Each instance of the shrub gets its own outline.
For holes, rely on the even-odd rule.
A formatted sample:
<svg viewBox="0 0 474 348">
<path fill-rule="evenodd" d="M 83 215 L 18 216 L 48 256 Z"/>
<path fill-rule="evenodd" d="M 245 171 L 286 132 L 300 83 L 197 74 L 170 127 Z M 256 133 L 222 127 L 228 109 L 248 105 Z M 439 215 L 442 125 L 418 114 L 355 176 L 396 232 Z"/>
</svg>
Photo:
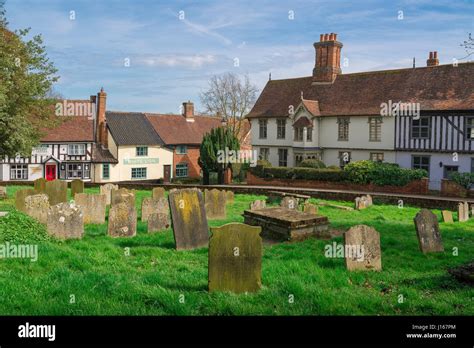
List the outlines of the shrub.
<svg viewBox="0 0 474 348">
<path fill-rule="evenodd" d="M 372 178 L 372 174 L 375 170 L 376 162 L 368 160 L 363 160 L 361 161 L 351 162 L 344 167 L 344 171 L 350 181 L 355 183 L 362 184 L 368 184 Z"/>
<path fill-rule="evenodd" d="M 268 167 L 271 167 L 271 163 L 269 161 L 265 160 L 258 160 L 257 163 L 258 164 L 254 167 L 249 167 L 250 172 L 260 177 L 264 177 L 264 169 Z"/>
<path fill-rule="evenodd" d="M 306 159 L 302 161 L 301 161 L 298 167 L 311 168 L 318 168 L 316 169 L 324 168 L 326 167 L 324 163 L 322 161 L 315 159 Z"/>
<path fill-rule="evenodd" d="M 339 166 L 335 165 L 329 165 L 331 166 L 327 166 L 326 169 L 337 170 L 341 170 Z"/>
<path fill-rule="evenodd" d="M 456 172 L 451 174 L 450 179 L 463 187 L 467 189 L 471 189 L 469 188 L 474 185 L 474 173 L 456 173 Z"/>
<path fill-rule="evenodd" d="M 298 179 L 312 180 L 325 181 L 337 182 L 346 181 L 347 177 L 346 173 L 339 169 L 340 168 L 334 169 L 330 169 L 324 168 L 326 169 L 302 168 L 294 168 L 294 176 Z"/>
<path fill-rule="evenodd" d="M 268 178 L 289 179 L 295 179 L 294 174 L 294 168 L 282 167 L 265 167 L 264 170 L 264 177 Z"/>
</svg>

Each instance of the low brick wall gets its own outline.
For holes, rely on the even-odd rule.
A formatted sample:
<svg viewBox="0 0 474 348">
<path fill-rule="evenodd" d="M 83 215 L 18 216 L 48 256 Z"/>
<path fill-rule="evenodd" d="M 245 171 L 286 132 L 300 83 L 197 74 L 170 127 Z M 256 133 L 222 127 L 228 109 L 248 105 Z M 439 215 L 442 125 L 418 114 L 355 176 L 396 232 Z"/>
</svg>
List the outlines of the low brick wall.
<svg viewBox="0 0 474 348">
<path fill-rule="evenodd" d="M 404 186 L 380 186 L 369 184 L 359 184 L 340 182 L 319 181 L 313 180 L 273 179 L 261 178 L 253 174 L 249 171 L 247 174 L 247 185 L 263 185 L 270 186 L 293 187 L 338 190 L 346 190 L 366 192 L 404 193 L 407 194 L 418 194 L 425 195 L 429 193 L 428 186 L 429 182 L 428 179 L 423 179 L 412 182 Z"/>
<path fill-rule="evenodd" d="M 442 196 L 455 197 L 474 197 L 474 192 L 473 190 L 469 190 L 463 187 L 457 183 L 451 180 L 447 179 L 442 179 L 441 184 L 441 190 L 440 192 Z"/>
</svg>

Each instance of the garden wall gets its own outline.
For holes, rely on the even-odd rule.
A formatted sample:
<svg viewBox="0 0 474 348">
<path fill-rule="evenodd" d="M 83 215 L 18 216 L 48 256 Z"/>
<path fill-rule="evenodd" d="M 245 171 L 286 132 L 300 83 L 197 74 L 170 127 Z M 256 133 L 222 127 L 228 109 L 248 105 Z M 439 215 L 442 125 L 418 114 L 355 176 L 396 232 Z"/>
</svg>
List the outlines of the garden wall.
<svg viewBox="0 0 474 348">
<path fill-rule="evenodd" d="M 451 180 L 447 179 L 442 179 L 441 184 L 441 195 L 443 196 L 454 197 L 474 197 L 474 192 L 473 190 L 469 190 L 465 188 L 457 183 Z"/>
</svg>

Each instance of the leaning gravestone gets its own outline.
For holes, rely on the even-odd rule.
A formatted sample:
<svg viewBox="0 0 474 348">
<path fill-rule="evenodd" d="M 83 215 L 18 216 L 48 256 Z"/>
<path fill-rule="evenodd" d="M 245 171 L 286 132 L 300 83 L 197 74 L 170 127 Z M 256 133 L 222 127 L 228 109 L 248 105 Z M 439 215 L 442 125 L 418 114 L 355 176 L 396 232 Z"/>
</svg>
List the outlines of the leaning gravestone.
<svg viewBox="0 0 474 348">
<path fill-rule="evenodd" d="M 196 188 L 188 189 L 178 190 L 174 189 L 169 192 L 169 203 L 171 212 L 173 232 L 177 250 L 193 249 L 208 246 L 208 225 L 202 192 Z"/>
<path fill-rule="evenodd" d="M 414 219 L 420 249 L 423 253 L 438 252 L 443 252 L 444 250 L 440 233 L 438 221 L 436 215 L 427 209 L 421 209 L 417 214 Z"/>
<path fill-rule="evenodd" d="M 205 196 L 204 194 L 205 201 L 205 205 L 206 215 L 208 219 L 226 219 L 226 192 L 222 190 L 213 189 L 211 190 L 205 190 Z"/>
<path fill-rule="evenodd" d="M 119 189 L 118 185 L 111 184 L 109 183 L 110 184 L 101 185 L 100 188 L 100 194 L 104 194 L 106 195 L 106 199 L 107 205 L 110 205 L 111 203 L 111 196 L 113 191 Z"/>
<path fill-rule="evenodd" d="M 161 187 L 154 187 L 152 191 L 152 198 L 155 199 L 164 198 L 165 196 L 165 189 Z"/>
<path fill-rule="evenodd" d="M 443 221 L 446 223 L 453 223 L 453 217 L 452 212 L 447 210 L 443 210 L 442 213 Z"/>
<path fill-rule="evenodd" d="M 7 197 L 7 191 L 6 186 L 0 186 L 0 200 L 8 198 Z"/>
<path fill-rule="evenodd" d="M 41 223 L 45 224 L 47 223 L 49 207 L 50 207 L 48 196 L 45 194 L 37 194 L 35 195 L 27 196 L 25 199 L 25 213 L 31 217 L 37 220 Z"/>
<path fill-rule="evenodd" d="M 250 210 L 258 210 L 266 208 L 266 201 L 264 200 L 256 200 L 250 204 Z"/>
<path fill-rule="evenodd" d="M 366 196 L 356 197 L 355 202 L 355 208 L 356 210 L 360 210 L 365 209 L 373 205 L 373 201 L 371 196 L 369 195 L 364 195 Z"/>
<path fill-rule="evenodd" d="M 382 268 L 381 255 L 380 234 L 372 227 L 364 225 L 357 225 L 352 227 L 346 232 L 344 234 L 344 246 L 346 267 L 349 271 L 362 270 L 371 270 L 380 271 Z"/>
<path fill-rule="evenodd" d="M 131 190 L 129 190 L 125 188 L 123 188 L 116 190 L 112 191 L 111 198 L 111 205 L 115 205 L 121 203 L 125 203 L 129 205 L 130 207 L 135 208 L 135 192 Z"/>
<path fill-rule="evenodd" d="M 77 193 L 75 196 L 75 203 L 80 207 L 83 214 L 84 224 L 100 224 L 105 223 L 106 207 L 106 194 L 95 194 Z"/>
<path fill-rule="evenodd" d="M 75 194 L 78 193 L 83 193 L 84 191 L 84 182 L 81 180 L 76 179 L 71 182 L 71 196 L 74 200 L 75 198 Z"/>
<path fill-rule="evenodd" d="M 141 218 L 142 222 L 146 222 L 151 214 L 158 213 L 167 213 L 169 212 L 169 208 L 167 200 L 163 197 L 158 199 L 154 199 L 149 197 L 143 199 L 142 203 Z"/>
<path fill-rule="evenodd" d="M 15 196 L 15 207 L 18 211 L 25 212 L 26 212 L 25 202 L 25 198 L 28 196 L 34 195 L 37 193 L 32 189 L 24 189 L 16 191 Z"/>
<path fill-rule="evenodd" d="M 34 188 L 37 193 L 45 193 L 46 187 L 46 182 L 47 182 L 45 178 L 39 178 L 34 181 Z"/>
<path fill-rule="evenodd" d="M 236 293 L 251 292 L 257 292 L 261 287 L 262 242 L 260 235 L 261 231 L 261 227 L 248 225 L 239 223 L 232 223 L 219 227 L 212 227 L 209 243 L 208 263 L 209 291 L 228 291 Z"/>
<path fill-rule="evenodd" d="M 169 228 L 171 224 L 170 222 L 170 218 L 169 213 L 153 213 L 148 216 L 148 226 L 147 224 L 148 233 L 152 233 L 161 231 Z"/>
<path fill-rule="evenodd" d="M 303 212 L 317 215 L 318 213 L 318 207 L 315 205 L 308 202 L 305 202 L 303 206 Z"/>
<path fill-rule="evenodd" d="M 137 214 L 135 209 L 131 207 L 126 203 L 119 203 L 114 205 L 110 208 L 108 222 L 108 235 L 112 237 L 132 237 L 136 235 L 137 218 Z"/>
<path fill-rule="evenodd" d="M 466 202 L 460 202 L 458 205 L 458 221 L 460 222 L 464 222 L 469 220 L 469 210 L 468 203 Z"/>
<path fill-rule="evenodd" d="M 81 209 L 73 203 L 60 203 L 57 205 L 51 206 L 48 212 L 47 223 L 47 229 L 49 234 L 60 239 L 81 239 L 84 233 L 84 226 L 83 215 Z"/>
<path fill-rule="evenodd" d="M 226 202 L 229 204 L 233 204 L 234 202 L 234 192 L 232 191 L 226 191 Z"/>
<path fill-rule="evenodd" d="M 287 209 L 298 209 L 298 202 L 297 198 L 286 196 L 281 200 L 280 206 Z"/>
<path fill-rule="evenodd" d="M 45 187 L 45 193 L 48 195 L 49 199 L 50 205 L 56 205 L 60 203 L 67 202 L 67 188 L 68 186 L 66 181 L 60 180 L 52 180 L 54 181 L 50 181 L 46 182 Z"/>
</svg>

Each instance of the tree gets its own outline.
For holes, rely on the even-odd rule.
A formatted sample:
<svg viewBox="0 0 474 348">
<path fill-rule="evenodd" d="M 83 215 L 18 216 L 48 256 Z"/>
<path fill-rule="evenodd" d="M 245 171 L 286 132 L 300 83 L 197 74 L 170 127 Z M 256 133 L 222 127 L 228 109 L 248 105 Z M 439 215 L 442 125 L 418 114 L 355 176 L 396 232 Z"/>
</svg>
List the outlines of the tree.
<svg viewBox="0 0 474 348">
<path fill-rule="evenodd" d="M 464 42 L 460 45 L 465 48 L 467 54 L 468 55 L 460 59 L 465 59 L 469 57 L 474 54 L 474 38 L 473 38 L 471 33 L 469 33 L 468 38 L 467 40 L 463 41 Z"/>
<path fill-rule="evenodd" d="M 33 147 L 38 144 L 41 134 L 41 129 L 46 127 L 52 123 L 52 105 L 54 101 L 48 97 L 53 84 L 59 78 L 54 75 L 57 71 L 47 57 L 41 36 L 39 35 L 27 40 L 29 29 L 21 30 L 14 32 L 8 30 L 4 7 L 2 1 L 0 0 L 0 158 L 6 156 L 13 157 L 17 155 L 29 156 Z"/>
<path fill-rule="evenodd" d="M 200 98 L 203 105 L 208 113 L 221 115 L 226 122 L 227 126 L 238 139 L 242 142 L 240 138 L 243 135 L 240 133 L 244 116 L 250 111 L 256 100 L 258 90 L 256 86 L 252 85 L 246 74 L 242 79 L 237 75 L 233 73 L 225 73 L 227 74 L 213 76 L 209 81 L 209 87 L 207 91 L 201 93 Z"/>
<path fill-rule="evenodd" d="M 232 151 L 236 151 L 240 149 L 240 145 L 238 140 L 235 136 L 230 128 L 224 127 L 217 127 L 219 128 L 214 128 L 204 136 L 200 148 L 200 156 L 198 162 L 203 171 L 203 181 L 204 185 L 209 185 L 209 176 L 210 172 L 218 172 L 218 184 L 224 184 L 224 174 L 226 169 L 230 167 L 231 163 L 229 163 L 224 155 Z"/>
</svg>

